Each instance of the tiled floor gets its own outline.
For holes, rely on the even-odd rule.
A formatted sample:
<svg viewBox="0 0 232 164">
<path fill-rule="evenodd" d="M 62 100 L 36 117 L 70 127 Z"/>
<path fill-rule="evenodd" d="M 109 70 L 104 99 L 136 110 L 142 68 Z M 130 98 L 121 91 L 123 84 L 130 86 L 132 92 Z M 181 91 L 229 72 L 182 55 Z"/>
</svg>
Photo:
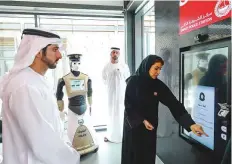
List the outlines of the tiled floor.
<svg viewBox="0 0 232 164">
<path fill-rule="evenodd" d="M 99 149 L 97 153 L 90 154 L 81 158 L 81 164 L 120 164 L 121 158 L 121 144 L 105 143 L 103 140 L 105 132 L 99 132 L 97 133 L 97 137 L 99 144 Z M 164 164 L 157 156 L 156 160 L 156 164 Z M 2 144 L 0 144 L 0 161 L 1 161 L 2 149 Z M 0 163 L 1 164 L 1 162 Z"/>
</svg>

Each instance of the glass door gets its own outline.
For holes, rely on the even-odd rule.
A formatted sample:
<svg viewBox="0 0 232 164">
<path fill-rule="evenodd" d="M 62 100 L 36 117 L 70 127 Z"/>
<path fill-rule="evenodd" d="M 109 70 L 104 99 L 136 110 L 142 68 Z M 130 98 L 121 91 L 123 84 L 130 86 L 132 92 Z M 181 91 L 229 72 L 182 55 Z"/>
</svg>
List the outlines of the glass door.
<svg viewBox="0 0 232 164">
<path fill-rule="evenodd" d="M 155 16 L 154 7 L 153 5 L 143 17 L 143 57 L 144 59 L 147 55 L 154 54 L 155 54 Z"/>
<path fill-rule="evenodd" d="M 156 8 L 154 7 L 155 3 L 156 2 L 151 0 L 146 3 L 145 3 L 143 7 L 136 12 L 135 17 L 135 68 L 137 69 L 142 60 L 148 55 L 151 54 L 155 54 L 155 13 L 154 9 Z"/>
<path fill-rule="evenodd" d="M 38 17 L 40 27 L 50 29 L 59 34 L 63 40 L 63 57 L 55 70 L 49 70 L 46 76 L 50 80 L 54 87 L 54 92 L 56 92 L 57 82 L 58 84 L 58 79 L 70 72 L 69 60 L 67 55 L 73 53 L 79 53 L 83 55 L 81 64 L 80 71 L 88 75 L 92 80 L 93 96 L 92 114 L 91 118 L 94 125 L 97 126 L 102 125 L 106 125 L 106 119 L 101 118 L 107 118 L 107 105 L 106 101 L 107 99 L 107 95 L 105 91 L 106 87 L 103 83 L 102 76 L 102 71 L 105 64 L 110 61 L 110 47 L 117 46 L 121 48 L 121 54 L 120 58 L 123 63 L 125 61 L 124 46 L 124 23 L 123 19 L 109 18 L 87 18 L 81 17 L 43 16 Z M 64 96 L 65 110 L 68 111 L 68 99 L 66 93 L 65 88 L 63 88 Z M 89 114 L 89 111 L 86 112 Z"/>
</svg>

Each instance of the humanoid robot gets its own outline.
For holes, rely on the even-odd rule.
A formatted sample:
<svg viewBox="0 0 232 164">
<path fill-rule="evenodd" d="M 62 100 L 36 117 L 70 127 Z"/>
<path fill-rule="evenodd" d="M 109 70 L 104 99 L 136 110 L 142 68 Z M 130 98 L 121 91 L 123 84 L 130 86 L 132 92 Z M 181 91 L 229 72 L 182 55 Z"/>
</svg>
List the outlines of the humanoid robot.
<svg viewBox="0 0 232 164">
<path fill-rule="evenodd" d="M 90 78 L 85 74 L 79 71 L 79 67 L 81 63 L 81 54 L 71 54 L 67 56 L 69 57 L 71 72 L 59 79 L 56 96 L 59 109 L 61 112 L 64 110 L 63 91 L 63 87 L 65 86 L 69 102 L 68 107 L 69 108 L 68 113 L 68 124 L 67 131 L 69 140 L 72 142 L 72 146 L 82 155 L 87 154 L 91 152 L 97 152 L 98 146 L 95 137 L 95 132 L 88 120 L 89 116 L 85 115 L 87 109 L 87 105 L 86 98 L 88 98 L 88 102 L 90 107 L 90 114 L 91 116 L 92 94 L 92 83 Z"/>
<path fill-rule="evenodd" d="M 192 96 L 194 96 L 194 88 L 198 85 L 200 81 L 207 71 L 208 63 L 208 56 L 211 54 L 204 52 L 196 54 L 196 56 L 198 60 L 197 67 L 190 72 L 185 75 L 185 96 L 186 98 L 184 104 L 185 102 L 185 106 L 188 112 L 194 114 L 191 112 L 193 112 L 192 108 L 193 108 Z"/>
</svg>

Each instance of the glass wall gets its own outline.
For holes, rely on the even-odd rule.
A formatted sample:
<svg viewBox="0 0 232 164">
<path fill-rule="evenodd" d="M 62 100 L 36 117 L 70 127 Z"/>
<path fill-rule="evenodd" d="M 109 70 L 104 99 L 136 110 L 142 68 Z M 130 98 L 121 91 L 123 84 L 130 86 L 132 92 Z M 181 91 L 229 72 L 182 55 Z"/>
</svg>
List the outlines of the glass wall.
<svg viewBox="0 0 232 164">
<path fill-rule="evenodd" d="M 154 54 L 155 54 L 155 16 L 154 7 L 152 7 L 143 17 L 143 57 L 144 59 L 147 55 Z"/>
<path fill-rule="evenodd" d="M 102 80 L 102 70 L 105 64 L 110 61 L 110 47 L 117 46 L 121 48 L 121 60 L 125 62 L 124 45 L 124 20 L 120 18 L 96 18 L 78 17 L 56 16 L 47 16 L 37 15 L 37 23 L 39 27 L 51 30 L 60 35 L 63 41 L 63 49 L 62 51 L 63 57 L 55 70 L 49 70 L 45 75 L 54 88 L 54 95 L 56 91 L 58 80 L 70 71 L 69 63 L 69 59 L 67 58 L 67 54 L 74 53 L 79 53 L 83 54 L 83 58 L 81 67 L 81 71 L 89 75 L 93 83 L 93 97 L 92 116 L 94 125 L 104 125 L 106 124 L 105 120 L 99 118 L 106 117 L 106 103 L 107 96 L 105 92 L 105 87 Z M 21 33 L 24 28 L 31 27 L 35 27 L 34 21 L 35 23 L 34 15 L 30 15 L 26 16 L 22 15 L 16 17 L 15 15 L 10 16 L 0 15 L 0 76 L 4 75 L 13 66 L 13 58 L 20 42 Z M 67 110 L 68 100 L 66 94 L 65 87 L 63 90 L 65 94 L 64 98 L 66 110 Z"/>
<path fill-rule="evenodd" d="M 26 28 L 35 27 L 34 22 L 34 16 L 32 15 L 0 15 L 0 77 L 1 77 L 12 68 L 13 64 L 13 59 L 16 51 L 21 39 L 21 34 L 23 29 Z"/>
<path fill-rule="evenodd" d="M 144 5 L 143 3 L 140 9 L 140 6 L 138 10 L 135 14 L 135 37 L 136 35 L 135 44 L 135 69 L 137 69 L 143 59 L 144 58 L 148 55 L 153 54 L 155 54 L 155 14 L 154 9 L 155 1 L 149 0 L 151 1 L 147 1 Z"/>
</svg>

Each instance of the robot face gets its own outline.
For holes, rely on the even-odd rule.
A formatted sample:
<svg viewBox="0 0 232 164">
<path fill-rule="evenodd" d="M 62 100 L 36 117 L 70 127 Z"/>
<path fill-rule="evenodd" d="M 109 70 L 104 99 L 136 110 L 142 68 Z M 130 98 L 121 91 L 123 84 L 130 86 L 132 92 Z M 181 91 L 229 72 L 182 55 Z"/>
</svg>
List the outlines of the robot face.
<svg viewBox="0 0 232 164">
<path fill-rule="evenodd" d="M 80 66 L 81 62 L 79 61 L 72 61 L 71 64 L 71 69 L 74 71 L 79 71 Z"/>
<path fill-rule="evenodd" d="M 208 64 L 208 60 L 202 59 L 200 59 L 199 62 L 199 67 L 206 68 L 207 68 Z"/>
</svg>

